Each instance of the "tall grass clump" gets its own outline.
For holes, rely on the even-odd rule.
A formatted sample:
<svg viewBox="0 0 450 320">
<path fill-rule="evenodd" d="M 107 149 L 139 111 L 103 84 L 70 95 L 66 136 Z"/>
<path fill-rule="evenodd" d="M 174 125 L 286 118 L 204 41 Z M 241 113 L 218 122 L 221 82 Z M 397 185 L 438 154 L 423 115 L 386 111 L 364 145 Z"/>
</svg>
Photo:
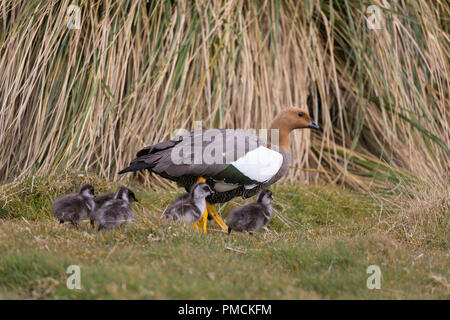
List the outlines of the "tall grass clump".
<svg viewBox="0 0 450 320">
<path fill-rule="evenodd" d="M 274 115 L 287 105 L 307 107 L 324 130 L 319 133 L 302 130 L 294 134 L 292 143 L 293 163 L 287 179 L 291 181 L 315 181 L 338 182 L 362 189 L 396 184 L 400 181 L 433 181 L 448 185 L 450 132 L 449 123 L 449 3 L 443 0 L 377 1 L 370 3 L 357 0 L 331 1 L 303 0 L 231 1 L 73 1 L 8 0 L 0 2 L 0 181 L 5 182 L 32 174 L 45 175 L 66 169 L 94 172 L 107 179 L 118 179 L 117 171 L 127 165 L 139 148 L 169 138 L 176 128 L 190 129 L 194 120 L 203 120 L 203 127 L 252 128 L 267 128 Z M 365 10 L 372 3 L 381 9 L 381 30 L 368 29 Z M 72 3 L 81 7 L 81 26 L 80 30 L 67 28 L 67 9 Z"/>
</svg>

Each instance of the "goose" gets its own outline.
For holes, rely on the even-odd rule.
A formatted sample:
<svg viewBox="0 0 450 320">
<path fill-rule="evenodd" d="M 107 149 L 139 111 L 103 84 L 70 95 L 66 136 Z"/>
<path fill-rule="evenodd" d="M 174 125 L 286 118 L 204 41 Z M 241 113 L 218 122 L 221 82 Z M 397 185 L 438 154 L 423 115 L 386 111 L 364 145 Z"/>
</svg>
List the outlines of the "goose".
<svg viewBox="0 0 450 320">
<path fill-rule="evenodd" d="M 189 193 L 181 196 L 172 204 L 166 208 L 162 215 L 168 220 L 176 221 L 177 220 L 181 220 L 188 223 L 193 223 L 197 222 L 202 218 L 202 224 L 204 229 L 206 229 L 206 221 L 207 217 L 206 206 L 206 202 L 205 198 L 210 195 L 214 193 L 214 192 L 208 184 L 199 182 L 194 185 Z"/>
<path fill-rule="evenodd" d="M 66 221 L 68 221 L 77 228 L 77 223 L 83 220 L 88 218 L 95 206 L 94 203 L 95 194 L 92 185 L 86 184 L 80 188 L 78 193 L 68 194 L 56 199 L 52 204 L 52 211 L 54 215 L 60 222 L 62 224 Z"/>
<path fill-rule="evenodd" d="M 112 200 L 108 200 L 100 207 L 95 209 L 90 216 L 91 224 L 94 228 L 94 220 L 98 225 L 98 231 L 104 228 L 111 228 L 116 226 L 120 226 L 125 223 L 130 222 L 134 217 L 135 213 L 131 205 L 131 202 L 138 201 L 132 191 L 124 187 L 120 187 L 114 196 Z"/>
<path fill-rule="evenodd" d="M 188 191 L 198 181 L 207 183 L 215 192 L 207 197 L 207 212 L 223 230 L 227 230 L 227 226 L 220 217 L 214 205 L 216 203 L 224 203 L 235 197 L 240 196 L 245 199 L 255 195 L 262 190 L 280 180 L 287 172 L 291 160 L 289 133 L 296 129 L 307 128 L 319 130 L 319 126 L 311 118 L 308 111 L 295 107 L 290 107 L 282 110 L 274 119 L 270 128 L 272 133 L 278 134 L 278 143 L 273 139 L 268 143 L 254 134 L 241 130 L 219 129 L 195 130 L 180 136 L 176 139 L 170 140 L 146 147 L 139 151 L 128 167 L 121 170 L 119 174 L 146 169 L 167 179 L 174 181 Z"/>
<path fill-rule="evenodd" d="M 258 195 L 256 201 L 234 209 L 229 212 L 227 217 L 228 233 L 230 234 L 232 230 L 241 231 L 246 231 L 251 234 L 258 231 L 262 228 L 266 228 L 272 216 L 272 207 L 271 202 L 273 199 L 271 190 L 262 190 Z"/>
</svg>

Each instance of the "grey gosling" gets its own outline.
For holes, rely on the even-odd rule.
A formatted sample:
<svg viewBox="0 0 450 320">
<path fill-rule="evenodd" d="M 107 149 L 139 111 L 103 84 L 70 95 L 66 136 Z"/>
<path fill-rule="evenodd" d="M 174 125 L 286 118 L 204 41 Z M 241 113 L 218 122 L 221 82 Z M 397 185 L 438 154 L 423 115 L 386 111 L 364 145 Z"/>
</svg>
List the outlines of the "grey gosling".
<svg viewBox="0 0 450 320">
<path fill-rule="evenodd" d="M 93 212 L 103 206 L 107 201 L 115 199 L 114 198 L 115 194 L 113 193 L 107 193 L 109 194 L 97 195 L 94 199 L 95 207 L 93 211 L 91 212 Z M 94 221 L 91 217 L 90 222 L 92 228 L 95 228 Z"/>
<path fill-rule="evenodd" d="M 90 218 L 91 220 L 91 224 L 94 228 L 94 220 L 98 225 L 98 231 L 104 228 L 109 228 L 116 227 L 131 221 L 134 217 L 135 213 L 131 205 L 131 202 L 138 201 L 132 191 L 124 187 L 120 187 L 111 200 L 107 200 L 91 214 Z"/>
<path fill-rule="evenodd" d="M 115 195 L 114 193 L 107 193 L 109 194 L 97 195 L 94 200 L 95 204 L 95 206 L 97 209 L 99 208 L 108 201 L 111 200 L 113 200 Z"/>
<path fill-rule="evenodd" d="M 231 233 L 232 230 L 241 231 L 246 231 L 251 234 L 258 231 L 262 228 L 266 228 L 271 219 L 272 209 L 271 201 L 273 200 L 272 193 L 270 190 L 262 190 L 257 197 L 256 202 L 247 204 L 238 208 L 236 208 L 230 211 L 227 217 L 228 233 Z"/>
<path fill-rule="evenodd" d="M 161 216 L 165 216 L 166 220 L 172 221 L 181 220 L 187 223 L 195 223 L 201 219 L 206 208 L 206 197 L 215 193 L 213 189 L 212 189 L 205 183 L 200 183 L 195 184 L 191 189 L 189 193 L 183 195 L 176 199 L 174 203 L 167 207 Z"/>
<path fill-rule="evenodd" d="M 68 220 L 72 224 L 77 228 L 77 223 L 82 220 L 87 219 L 90 215 L 95 206 L 94 201 L 95 196 L 93 187 L 89 184 L 85 184 L 80 188 L 79 193 L 72 194 L 68 194 L 57 199 L 53 201 L 52 206 L 52 211 L 55 217 L 59 220 L 61 224 Z"/>
</svg>

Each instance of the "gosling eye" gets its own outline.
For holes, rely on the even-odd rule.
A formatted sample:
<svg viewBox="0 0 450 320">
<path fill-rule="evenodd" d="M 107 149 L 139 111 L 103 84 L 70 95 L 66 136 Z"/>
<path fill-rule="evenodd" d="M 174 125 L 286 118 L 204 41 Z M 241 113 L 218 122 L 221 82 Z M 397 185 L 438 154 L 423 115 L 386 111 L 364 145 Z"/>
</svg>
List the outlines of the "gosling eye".
<svg viewBox="0 0 450 320">
<path fill-rule="evenodd" d="M 299 112 L 298 115 L 300 117 L 304 116 L 303 115 L 303 112 Z"/>
</svg>

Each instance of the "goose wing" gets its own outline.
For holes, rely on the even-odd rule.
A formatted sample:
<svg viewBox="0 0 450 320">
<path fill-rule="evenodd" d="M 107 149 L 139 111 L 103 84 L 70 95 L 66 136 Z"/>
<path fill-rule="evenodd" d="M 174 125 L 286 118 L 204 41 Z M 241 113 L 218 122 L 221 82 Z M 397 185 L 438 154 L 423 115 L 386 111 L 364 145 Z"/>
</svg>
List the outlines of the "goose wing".
<svg viewBox="0 0 450 320">
<path fill-rule="evenodd" d="M 139 151 L 129 167 L 119 172 L 120 173 L 148 169 L 165 177 L 176 181 L 178 177 L 186 176 L 203 177 L 235 184 L 244 185 L 256 184 L 268 180 L 279 170 L 283 159 L 281 153 L 265 147 L 265 141 L 252 133 L 242 130 L 214 129 L 193 131 L 179 138 L 147 147 Z"/>
</svg>

